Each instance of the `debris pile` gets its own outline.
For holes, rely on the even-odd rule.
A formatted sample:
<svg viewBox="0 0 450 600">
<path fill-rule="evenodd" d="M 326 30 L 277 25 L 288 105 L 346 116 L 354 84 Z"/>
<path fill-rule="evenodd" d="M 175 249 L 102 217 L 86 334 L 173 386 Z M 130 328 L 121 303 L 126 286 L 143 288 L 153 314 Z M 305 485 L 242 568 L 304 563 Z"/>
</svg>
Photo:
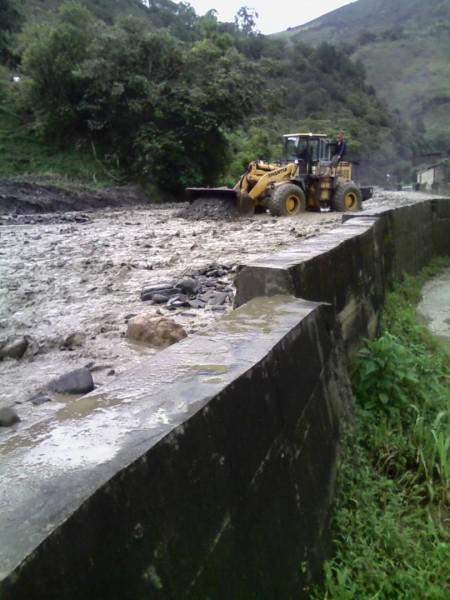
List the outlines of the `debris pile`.
<svg viewBox="0 0 450 600">
<path fill-rule="evenodd" d="M 177 217 L 191 220 L 211 220 L 230 221 L 244 218 L 245 215 L 240 215 L 236 207 L 232 201 L 215 198 L 198 198 L 181 210 L 177 215 Z"/>
<path fill-rule="evenodd" d="M 212 264 L 205 268 L 186 276 L 176 281 L 170 281 L 157 284 L 145 285 L 141 292 L 141 300 L 156 305 L 163 305 L 171 311 L 180 308 L 209 309 L 221 312 L 225 310 L 225 304 L 232 303 L 234 295 L 234 288 L 230 279 L 236 268 L 225 265 Z"/>
</svg>

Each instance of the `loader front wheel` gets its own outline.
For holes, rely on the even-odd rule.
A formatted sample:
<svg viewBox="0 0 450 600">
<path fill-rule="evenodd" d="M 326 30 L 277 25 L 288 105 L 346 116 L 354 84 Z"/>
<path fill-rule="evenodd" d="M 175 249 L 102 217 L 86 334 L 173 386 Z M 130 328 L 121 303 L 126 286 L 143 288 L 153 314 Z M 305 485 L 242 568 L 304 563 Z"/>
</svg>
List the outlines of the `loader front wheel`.
<svg viewBox="0 0 450 600">
<path fill-rule="evenodd" d="M 343 183 L 338 186 L 332 199 L 332 206 L 333 210 L 341 212 L 348 212 L 346 211 L 355 212 L 360 211 L 362 206 L 362 193 L 358 186 L 352 183 Z"/>
<path fill-rule="evenodd" d="M 284 184 L 275 189 L 269 202 L 269 210 L 272 215 L 277 216 L 293 216 L 306 210 L 306 201 L 305 196 L 301 188 L 293 184 Z"/>
</svg>

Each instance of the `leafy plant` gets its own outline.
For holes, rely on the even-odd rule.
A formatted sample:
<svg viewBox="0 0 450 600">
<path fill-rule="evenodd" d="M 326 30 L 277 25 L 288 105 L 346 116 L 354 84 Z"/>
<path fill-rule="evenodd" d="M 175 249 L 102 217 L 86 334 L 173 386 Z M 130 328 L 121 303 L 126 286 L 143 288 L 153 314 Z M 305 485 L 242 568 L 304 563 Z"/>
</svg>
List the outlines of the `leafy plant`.
<svg viewBox="0 0 450 600">
<path fill-rule="evenodd" d="M 436 260 L 416 278 L 408 277 L 389 294 L 383 318 L 383 331 L 378 339 L 367 343 L 358 356 L 354 379 L 355 409 L 355 427 L 346 435 L 339 479 L 339 488 L 334 525 L 336 556 L 326 564 L 324 587 L 313 591 L 313 597 L 340 599 L 379 598 L 447 598 L 450 578 L 450 521 L 448 517 L 450 497 L 450 356 L 418 321 L 415 309 L 424 281 L 440 269 L 450 266 L 448 259 Z"/>
</svg>

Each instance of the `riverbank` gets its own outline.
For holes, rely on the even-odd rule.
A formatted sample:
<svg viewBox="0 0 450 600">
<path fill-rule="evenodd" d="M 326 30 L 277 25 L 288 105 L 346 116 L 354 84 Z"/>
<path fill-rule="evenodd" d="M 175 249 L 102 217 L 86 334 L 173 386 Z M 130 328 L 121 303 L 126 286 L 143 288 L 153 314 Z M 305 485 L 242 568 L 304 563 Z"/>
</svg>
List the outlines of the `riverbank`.
<svg viewBox="0 0 450 600">
<path fill-rule="evenodd" d="M 424 283 L 439 271 L 449 266 L 448 258 L 435 261 L 416 277 L 407 279 L 388 296 L 383 316 L 381 337 L 367 344 L 359 353 L 353 378 L 355 405 L 355 427 L 347 434 L 339 477 L 339 489 L 334 524 L 335 558 L 326 564 L 324 589 L 314 590 L 313 597 L 338 599 L 447 598 L 450 576 L 450 355 L 419 321 L 416 310 Z"/>
</svg>

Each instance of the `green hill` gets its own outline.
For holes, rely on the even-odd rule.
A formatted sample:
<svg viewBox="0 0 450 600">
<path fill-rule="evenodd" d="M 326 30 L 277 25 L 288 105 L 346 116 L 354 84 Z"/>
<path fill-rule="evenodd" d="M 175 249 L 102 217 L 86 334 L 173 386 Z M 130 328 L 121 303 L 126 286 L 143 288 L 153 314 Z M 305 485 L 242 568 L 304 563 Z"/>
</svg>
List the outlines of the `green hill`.
<svg viewBox="0 0 450 600">
<path fill-rule="evenodd" d="M 450 0 L 361 0 L 329 13 L 320 18 L 277 35 L 278 39 L 298 40 L 316 45 L 328 41 L 344 48 L 353 59 L 361 61 L 366 70 L 368 80 L 374 87 L 378 96 L 386 101 L 390 108 L 403 116 L 419 134 L 424 133 L 431 147 L 445 149 L 450 148 Z"/>
<path fill-rule="evenodd" d="M 108 23 L 112 22 L 119 16 L 131 15 L 136 17 L 148 19 L 155 16 L 158 12 L 173 11 L 176 7 L 175 3 L 168 0 L 151 0 L 148 8 L 139 0 L 81 0 L 79 3 L 84 5 L 98 18 Z M 62 2 L 61 0 L 18 0 L 20 10 L 27 20 L 47 19 L 52 12 L 56 12 Z"/>
<path fill-rule="evenodd" d="M 46 170 L 50 172 L 61 170 L 49 151 L 51 145 L 64 151 L 69 147 L 95 158 L 83 172 L 90 173 L 100 160 L 114 176 L 149 181 L 158 187 L 177 193 L 183 186 L 232 182 L 254 158 L 276 159 L 281 157 L 280 136 L 291 130 L 314 130 L 333 135 L 340 129 L 345 129 L 350 154 L 361 162 L 361 169 L 370 180 L 383 179 L 386 172 L 407 175 L 414 143 L 398 118 L 393 116 L 368 85 L 362 65 L 349 59 L 347 52 L 323 43 L 315 48 L 293 39 L 289 43 L 254 32 L 251 12 L 242 11 L 239 23 L 219 23 L 213 12 L 199 18 L 190 6 L 163 0 L 152 0 L 147 8 L 136 0 L 86 0 L 64 3 L 59 0 L 5 0 L 10 3 L 20 2 L 25 21 L 22 33 L 10 45 L 22 80 L 17 84 L 3 85 L 5 115 L 14 113 L 29 142 L 31 136 L 45 144 Z M 9 155 L 9 144 L 14 141 L 14 130 L 8 121 L 2 141 L 5 156 Z M 30 166 L 43 164 L 37 155 L 33 160 L 13 161 L 22 172 Z M 12 161 L 0 161 L 0 175 L 8 174 Z M 39 153 L 39 144 L 27 144 L 27 148 Z"/>
</svg>

